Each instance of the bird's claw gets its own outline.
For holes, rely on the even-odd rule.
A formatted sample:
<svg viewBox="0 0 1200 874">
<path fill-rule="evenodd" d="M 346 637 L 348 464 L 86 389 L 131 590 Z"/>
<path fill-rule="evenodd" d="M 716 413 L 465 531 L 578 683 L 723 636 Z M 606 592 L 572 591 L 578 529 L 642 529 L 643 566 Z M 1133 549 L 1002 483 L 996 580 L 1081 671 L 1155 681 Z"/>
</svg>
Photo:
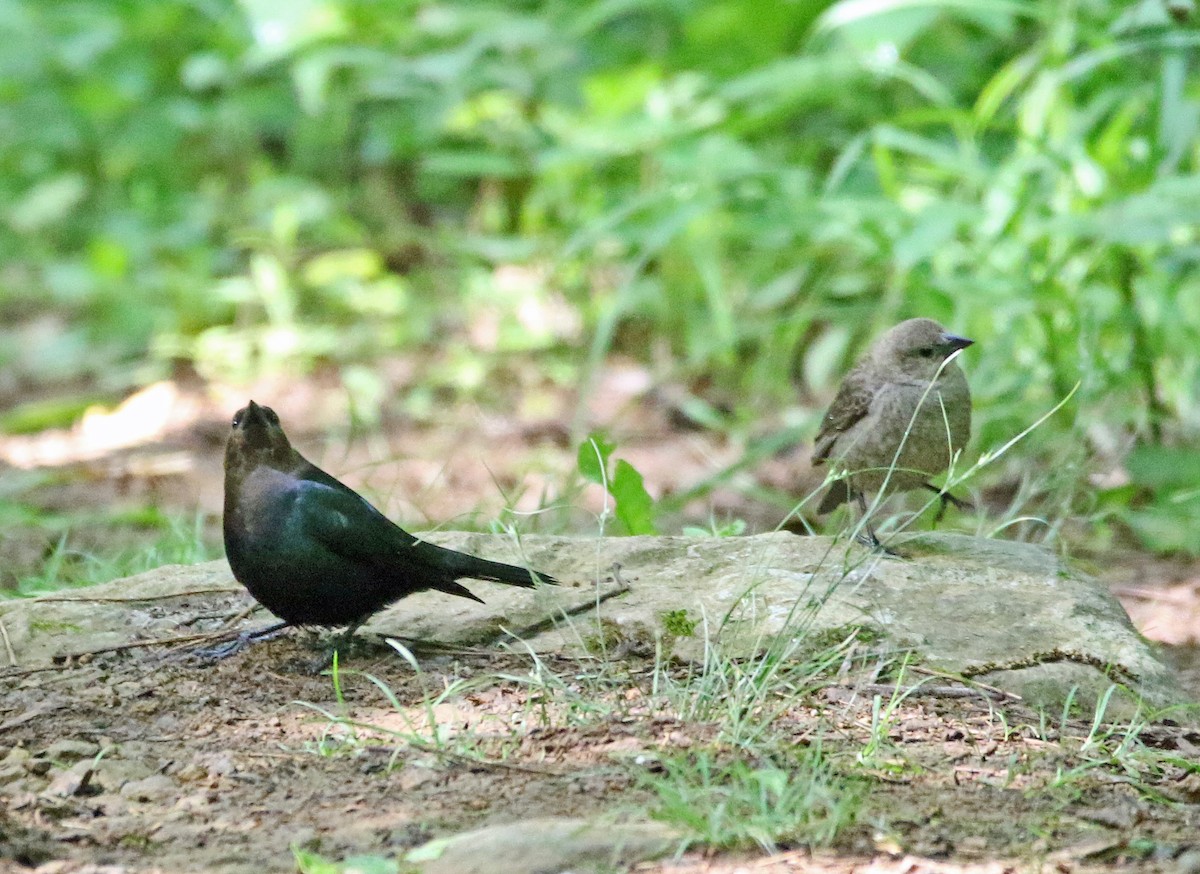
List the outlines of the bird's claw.
<svg viewBox="0 0 1200 874">
<path fill-rule="evenodd" d="M 282 634 L 291 624 L 284 622 L 269 626 L 263 629 L 242 632 L 233 638 L 211 647 L 194 649 L 189 652 L 193 657 L 202 661 L 215 662 L 236 655 L 254 643 L 265 640 L 272 639 Z"/>
<path fill-rule="evenodd" d="M 902 554 L 889 547 L 879 540 L 873 531 L 868 528 L 867 533 L 860 533 L 855 536 L 855 540 L 873 551 L 878 552 L 885 556 L 900 559 L 907 558 Z"/>
</svg>

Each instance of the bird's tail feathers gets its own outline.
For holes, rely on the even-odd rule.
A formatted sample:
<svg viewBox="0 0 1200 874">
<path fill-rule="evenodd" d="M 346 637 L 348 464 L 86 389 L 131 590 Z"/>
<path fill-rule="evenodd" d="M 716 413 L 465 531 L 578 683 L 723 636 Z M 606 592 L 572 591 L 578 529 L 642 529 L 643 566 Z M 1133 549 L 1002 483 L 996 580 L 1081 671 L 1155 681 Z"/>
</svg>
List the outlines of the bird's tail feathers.
<svg viewBox="0 0 1200 874">
<path fill-rule="evenodd" d="M 470 599 L 479 603 L 485 603 L 483 600 L 474 594 L 467 588 L 452 580 L 445 580 L 439 582 L 432 587 L 437 591 Z"/>
<path fill-rule="evenodd" d="M 521 567 L 493 561 L 438 547 L 441 566 L 456 578 L 468 577 L 481 580 L 531 588 L 538 582 L 554 585 L 558 585 L 558 580 L 546 574 Z"/>
</svg>

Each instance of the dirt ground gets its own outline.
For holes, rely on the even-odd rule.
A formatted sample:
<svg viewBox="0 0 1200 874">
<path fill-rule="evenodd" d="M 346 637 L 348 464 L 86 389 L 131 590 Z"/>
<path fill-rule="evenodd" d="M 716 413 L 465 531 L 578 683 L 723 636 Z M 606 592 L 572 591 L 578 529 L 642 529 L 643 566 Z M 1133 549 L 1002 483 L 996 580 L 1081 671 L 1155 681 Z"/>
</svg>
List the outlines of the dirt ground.
<svg viewBox="0 0 1200 874">
<path fill-rule="evenodd" d="M 530 660 L 503 653 L 423 653 L 420 676 L 390 649 L 379 647 L 354 655 L 339 687 L 312 668 L 321 652 L 297 633 L 214 663 L 152 649 L 107 654 L 48 670 L 5 673 L 0 684 L 0 870 L 52 872 L 294 871 L 293 846 L 336 860 L 359 853 L 395 857 L 433 837 L 481 825 L 549 815 L 642 814 L 656 804 L 640 776 L 662 754 L 710 744 L 718 728 L 639 703 L 654 699 L 647 666 L 632 659 L 606 687 L 587 719 L 526 682 Z M 884 747 L 861 764 L 871 736 L 873 694 L 845 676 L 787 706 L 774 728 L 800 745 L 819 742 L 846 774 L 867 775 L 860 822 L 828 848 L 779 847 L 777 853 L 685 850 L 678 859 L 639 866 L 639 871 L 727 874 L 731 872 L 1200 871 L 1200 733 L 1184 725 L 1157 724 L 1123 746 L 1120 735 L 1089 746 L 1090 723 L 1052 724 L 1015 704 L 945 695 L 909 698 L 896 712 Z M 458 527 L 495 518 L 505 506 L 524 512 L 567 506 L 521 520 L 528 530 L 593 530 L 604 498 L 595 490 L 567 487 L 575 453 L 566 394 L 548 389 L 511 417 L 470 411 L 423 418 L 397 412 L 367 437 L 335 431 L 346 412 L 335 391 L 319 385 L 255 387 L 254 399 L 274 404 L 302 450 L 413 527 Z M 38 476 L 25 498 L 48 510 L 153 506 L 203 513 L 212 538 L 220 511 L 220 455 L 229 413 L 245 402 L 245 391 L 197 393 L 168 384 L 70 431 L 0 440 L 5 475 Z M 678 493 L 740 455 L 745 446 L 681 424 L 670 405 L 646 393 L 645 376 L 617 366 L 603 376 L 604 407 L 587 410 L 586 428 L 635 421 L 616 433 L 620 454 L 641 471 L 655 497 Z M 1164 642 L 1186 685 L 1200 701 L 1200 565 L 1125 553 L 1104 557 L 1102 573 L 1146 635 Z M 758 531 L 777 524 L 781 511 L 727 487 L 679 514 L 695 524 L 739 518 Z M 7 579 L 43 562 L 50 545 L 43 531 L 14 525 L 2 534 Z M 100 549 L 140 537 L 136 529 L 105 524 L 73 531 L 75 549 Z M 412 733 L 428 732 L 425 696 L 449 689 L 435 714 L 444 746 L 412 743 Z M 556 676 L 578 679 L 580 697 L 596 694 L 588 664 L 553 664 Z M 792 462 L 772 458 L 761 480 L 772 486 Z M 391 690 L 394 702 L 366 674 Z"/>
<path fill-rule="evenodd" d="M 654 701 L 647 665 L 631 659 L 599 692 L 586 679 L 557 695 L 513 679 L 531 676 L 530 659 L 499 653 L 419 653 L 422 675 L 384 646 L 369 647 L 352 658 L 338 685 L 313 669 L 323 650 L 301 632 L 214 662 L 176 652 L 129 651 L 21 675 L 9 671 L 0 716 L 0 855 L 16 871 L 294 871 L 293 846 L 335 859 L 365 854 L 395 857 L 433 837 L 488 824 L 545 816 L 632 815 L 657 806 L 640 777 L 664 754 L 714 745 L 717 726 L 683 720 Z M 1012 870 L 1193 870 L 1200 857 L 1200 774 L 1183 763 L 1197 758 L 1200 730 L 1163 724 L 1140 732 L 1141 755 L 1119 755 L 1120 736 L 1087 752 L 1088 722 L 1047 728 L 1034 713 L 981 698 L 957 698 L 940 685 L 909 698 L 895 713 L 882 746 L 871 746 L 872 692 L 844 679 L 797 698 L 773 721 L 773 730 L 799 747 L 817 742 L 866 793 L 860 823 L 814 857 L 807 852 L 684 853 L 678 860 L 642 865 L 637 871 L 905 871 Z M 556 660 L 542 667 L 560 678 L 585 678 L 596 666 Z M 564 701 L 589 695 L 596 708 L 585 717 Z M 441 690 L 452 690 L 430 713 L 421 703 Z M 440 728 L 438 744 L 429 731 L 430 717 Z M 391 701 L 367 674 L 391 689 Z"/>
</svg>

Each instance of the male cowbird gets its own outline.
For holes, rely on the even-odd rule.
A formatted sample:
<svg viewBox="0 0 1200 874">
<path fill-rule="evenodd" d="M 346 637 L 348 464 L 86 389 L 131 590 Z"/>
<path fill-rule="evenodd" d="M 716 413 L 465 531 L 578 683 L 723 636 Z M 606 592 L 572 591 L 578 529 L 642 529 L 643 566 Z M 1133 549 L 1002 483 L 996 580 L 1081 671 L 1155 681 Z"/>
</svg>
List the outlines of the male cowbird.
<svg viewBox="0 0 1200 874">
<path fill-rule="evenodd" d="M 969 440 L 971 424 L 970 390 L 962 370 L 946 357 L 971 345 L 974 341 L 951 334 L 933 319 L 917 318 L 900 323 L 881 336 L 844 379 L 824 419 L 814 444 L 813 465 L 833 461 L 848 475 L 832 484 L 817 509 L 825 514 L 853 497 L 866 515 L 865 492 L 885 489 L 894 492 L 923 488 L 940 494 L 939 519 L 948 501 L 961 508 L 968 505 L 927 481 L 948 468 L 954 456 Z M 866 523 L 867 543 L 876 548 L 881 546 L 870 525 Z"/>
<path fill-rule="evenodd" d="M 289 625 L 348 626 L 347 637 L 372 614 L 409 594 L 430 589 L 483 602 L 455 580 L 471 578 L 531 588 L 536 582 L 557 583 L 550 575 L 483 559 L 424 542 L 397 526 L 353 490 L 303 458 L 289 443 L 275 411 L 252 401 L 233 417 L 225 458 L 224 542 L 232 572 L 258 602 Z"/>
</svg>

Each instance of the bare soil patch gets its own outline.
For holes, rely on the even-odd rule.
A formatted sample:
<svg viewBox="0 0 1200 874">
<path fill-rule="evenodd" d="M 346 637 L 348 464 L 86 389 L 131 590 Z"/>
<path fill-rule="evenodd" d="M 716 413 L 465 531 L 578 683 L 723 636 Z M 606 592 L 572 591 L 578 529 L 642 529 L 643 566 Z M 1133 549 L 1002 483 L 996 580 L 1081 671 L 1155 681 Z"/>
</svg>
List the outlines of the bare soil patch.
<svg viewBox="0 0 1200 874">
<path fill-rule="evenodd" d="M 326 651 L 300 632 L 211 664 L 180 652 L 129 651 L 22 675 L 9 671 L 0 712 L 0 849 L 11 864 L 45 872 L 85 872 L 106 864 L 114 871 L 293 871 L 292 846 L 335 858 L 364 854 L 394 857 L 431 838 L 483 825 L 549 815 L 643 817 L 657 802 L 643 779 L 663 756 L 706 750 L 728 759 L 742 754 L 720 738 L 719 725 L 680 719 L 650 687 L 651 667 L 635 659 L 606 668 L 599 684 L 596 663 L 553 660 L 538 665 L 513 653 L 419 652 L 421 675 L 387 646 L 369 646 L 352 656 L 337 682 L 313 670 Z M 898 870 L 1178 870 L 1200 834 L 1200 775 L 1194 766 L 1200 731 L 1170 724 L 1146 728 L 1121 751 L 1121 730 L 1106 740 L 1087 721 L 1048 725 L 1042 716 L 979 698 L 950 697 L 934 688 L 917 692 L 893 710 L 882 728 L 873 689 L 844 677 L 814 692 L 801 694 L 772 721 L 772 732 L 795 747 L 818 743 L 865 793 L 860 823 L 814 857 L 806 849 L 779 847 L 777 854 L 690 851 L 675 861 L 645 864 L 637 870 L 682 872 Z M 546 670 L 573 686 L 555 696 L 521 679 Z M 894 868 L 905 856 L 927 860 Z M 586 711 L 572 703 L 590 699 L 596 706 Z"/>
</svg>

